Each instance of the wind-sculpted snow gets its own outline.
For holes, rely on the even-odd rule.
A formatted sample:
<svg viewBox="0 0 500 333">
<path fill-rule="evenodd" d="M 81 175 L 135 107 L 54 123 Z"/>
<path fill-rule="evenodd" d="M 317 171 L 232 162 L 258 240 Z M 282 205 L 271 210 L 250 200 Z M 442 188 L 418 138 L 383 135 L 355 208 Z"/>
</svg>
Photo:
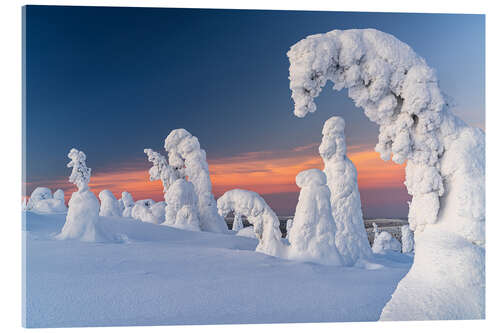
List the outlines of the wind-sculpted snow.
<svg viewBox="0 0 500 333">
<path fill-rule="evenodd" d="M 66 166 L 72 168 L 72 172 L 68 180 L 78 187 L 78 191 L 73 192 L 68 204 L 69 208 L 67 214 L 66 221 L 61 231 L 55 238 L 62 240 L 67 239 L 77 239 L 90 242 L 103 241 L 107 239 L 96 227 L 99 217 L 99 211 L 100 207 L 99 202 L 95 195 L 89 189 L 88 184 L 90 180 L 91 169 L 86 166 L 86 157 L 84 153 L 73 148 L 69 152 L 68 156 L 71 160 Z"/>
<path fill-rule="evenodd" d="M 121 200 L 124 207 L 122 214 L 123 217 L 131 217 L 132 215 L 132 210 L 135 204 L 132 195 L 128 192 L 124 191 L 123 193 L 122 191 L 122 196 Z"/>
<path fill-rule="evenodd" d="M 331 193 L 331 206 L 333 215 L 336 225 L 336 245 L 339 252 L 342 256 L 344 263 L 350 266 L 355 264 L 358 259 L 370 259 L 372 256 L 372 252 L 364 226 L 363 215 L 361 208 L 361 204 L 357 181 L 357 172 L 355 166 L 346 155 L 347 150 L 344 133 L 345 123 L 342 118 L 333 116 L 324 123 L 322 132 L 323 136 L 322 141 L 319 147 L 319 151 L 324 163 L 324 173 L 326 174 L 328 187 Z"/>
<path fill-rule="evenodd" d="M 386 251 L 390 251 L 401 252 L 401 243 L 396 239 L 387 231 L 383 231 L 375 234 L 374 242 L 372 247 L 373 253 L 381 254 L 385 254 Z"/>
<path fill-rule="evenodd" d="M 402 235 L 401 239 L 402 253 L 409 253 L 413 252 L 414 248 L 414 238 L 413 233 L 409 227 L 408 225 L 405 225 L 401 227 L 401 235 Z"/>
<path fill-rule="evenodd" d="M 212 193 L 212 186 L 209 174 L 208 165 L 206 161 L 206 154 L 204 150 L 200 148 L 199 140 L 184 129 L 176 129 L 171 132 L 165 140 L 164 148 L 168 153 L 168 161 L 171 166 L 177 170 L 182 177 L 186 177 L 194 186 L 195 191 L 198 198 L 198 211 L 201 230 L 215 232 L 226 232 L 228 229 L 224 220 L 217 212 L 217 207 L 215 199 Z"/>
<path fill-rule="evenodd" d="M 296 183 L 301 188 L 298 203 L 296 208 L 292 226 L 290 227 L 288 239 L 290 243 L 288 251 L 288 257 L 295 260 L 315 262 L 328 265 L 343 265 L 343 261 L 337 249 L 335 242 L 335 236 L 336 228 L 331 209 L 330 202 L 330 192 L 326 184 L 326 175 L 321 171 L 317 169 L 311 169 L 300 172 L 296 177 Z"/>
<path fill-rule="evenodd" d="M 158 224 L 162 223 L 164 219 L 164 215 L 165 203 L 161 202 L 155 203 L 155 201 L 151 199 L 140 200 L 136 201 L 131 211 L 131 217 L 134 219 L 149 223 Z"/>
<path fill-rule="evenodd" d="M 168 189 L 165 195 L 166 202 L 165 215 L 165 225 L 172 226 L 181 229 L 196 231 L 201 231 L 198 210 L 198 198 L 192 183 L 184 179 L 177 179 Z"/>
<path fill-rule="evenodd" d="M 293 45 L 288 53 L 290 61 L 290 86 L 295 104 L 294 114 L 301 118 L 317 109 L 313 99 L 318 96 L 327 81 L 332 81 L 336 90 L 347 88 L 349 96 L 357 107 L 361 107 L 369 119 L 379 125 L 379 140 L 375 148 L 384 160 L 391 159 L 400 164 L 406 161 L 406 186 L 412 198 L 408 217 L 411 229 L 415 231 L 415 262 L 408 274 L 401 282 L 381 315 L 381 320 L 416 319 L 449 319 L 484 318 L 484 132 L 470 127 L 450 112 L 446 101 L 439 88 L 435 71 L 407 45 L 388 34 L 372 29 L 360 30 L 336 30 L 323 34 L 312 35 Z M 459 270 L 451 269 L 460 266 Z"/>
<path fill-rule="evenodd" d="M 279 220 L 275 213 L 257 193 L 250 191 L 239 189 L 234 189 L 224 193 L 217 201 L 217 205 L 218 211 L 221 216 L 225 216 L 231 212 L 237 214 L 246 216 L 249 223 L 253 225 L 253 228 L 259 242 L 255 251 L 273 256 L 280 257 L 286 257 L 286 247 L 281 238 L 281 233 L 279 227 Z"/>
<path fill-rule="evenodd" d="M 99 214 L 101 216 L 110 216 L 121 217 L 122 214 L 118 200 L 116 199 L 111 191 L 107 190 L 104 190 L 99 193 L 99 198 L 101 202 Z"/>
<path fill-rule="evenodd" d="M 67 211 L 64 200 L 64 192 L 60 189 L 54 192 L 54 196 L 49 188 L 41 187 L 37 187 L 32 193 L 25 208 L 27 210 L 42 213 L 63 213 Z"/>
</svg>

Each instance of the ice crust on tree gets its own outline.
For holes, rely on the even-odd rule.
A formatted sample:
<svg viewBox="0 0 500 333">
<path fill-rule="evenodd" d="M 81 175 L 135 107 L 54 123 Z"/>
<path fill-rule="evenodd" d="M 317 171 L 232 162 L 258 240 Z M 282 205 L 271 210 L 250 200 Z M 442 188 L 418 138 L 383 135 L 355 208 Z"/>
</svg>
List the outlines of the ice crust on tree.
<svg viewBox="0 0 500 333">
<path fill-rule="evenodd" d="M 122 202 L 124 209 L 123 207 L 122 216 L 125 217 L 132 217 L 132 210 L 135 204 L 132 196 L 129 192 L 124 191 L 122 194 L 121 202 Z"/>
<path fill-rule="evenodd" d="M 240 189 L 234 189 L 224 193 L 217 201 L 217 206 L 220 216 L 226 216 L 231 212 L 241 215 L 246 216 L 249 223 L 253 225 L 253 229 L 259 242 L 255 251 L 273 256 L 286 258 L 287 249 L 281 238 L 281 232 L 279 228 L 280 224 L 278 218 L 274 212 L 267 204 L 261 196 L 254 192 Z"/>
<path fill-rule="evenodd" d="M 413 233 L 408 225 L 406 225 L 401 227 L 401 232 L 402 238 L 401 236 L 402 253 L 409 253 L 413 252 L 414 248 L 414 238 Z"/>
<path fill-rule="evenodd" d="M 212 186 L 209 174 L 208 165 L 206 161 L 206 154 L 204 150 L 200 148 L 199 140 L 184 129 L 175 129 L 166 137 L 164 147 L 168 154 L 168 164 L 178 171 L 182 177 L 187 177 L 188 181 L 194 185 L 194 189 L 197 196 L 197 208 L 201 231 L 224 232 L 228 230 L 227 225 L 222 217 L 218 214 L 216 201 L 212 193 Z"/>
<path fill-rule="evenodd" d="M 121 217 L 122 213 L 118 200 L 115 197 L 111 191 L 107 190 L 104 190 L 99 193 L 99 198 L 101 202 L 99 214 L 101 216 Z"/>
<path fill-rule="evenodd" d="M 343 265 L 343 260 L 337 249 L 335 242 L 335 238 L 336 228 L 331 209 L 330 202 L 330 192 L 326 184 L 326 176 L 321 170 L 315 169 L 311 169 L 300 172 L 296 177 L 296 182 L 300 189 L 299 200 L 295 212 L 293 223 L 290 229 L 288 238 L 290 245 L 288 252 L 288 258 L 296 260 L 314 262 L 329 265 Z"/>
<path fill-rule="evenodd" d="M 160 219 L 161 215 L 156 217 L 153 213 L 153 208 L 156 204 L 154 200 L 150 199 L 137 200 L 131 210 L 131 217 L 134 219 L 139 220 L 143 222 L 146 222 L 155 224 L 159 224 L 163 222 L 163 219 Z M 159 208 L 164 208 L 163 204 Z"/>
<path fill-rule="evenodd" d="M 64 200 L 64 192 L 60 189 L 54 192 L 54 196 L 49 188 L 43 187 L 37 187 L 32 193 L 30 197 L 26 206 L 26 210 L 33 211 L 39 213 L 63 213 L 67 211 Z"/>
<path fill-rule="evenodd" d="M 240 214 L 235 214 L 234 217 L 232 226 L 232 230 L 237 232 L 242 229 L 243 229 L 243 224 L 242 219 Z"/>
<path fill-rule="evenodd" d="M 60 233 L 55 237 L 60 240 L 67 239 L 78 239 L 82 241 L 94 242 L 99 241 L 105 241 L 106 237 L 96 228 L 98 222 L 100 205 L 98 200 L 94 194 L 89 190 L 88 184 L 90 180 L 91 169 L 86 166 L 86 157 L 85 153 L 72 148 L 67 156 L 72 160 L 66 166 L 73 169 L 68 181 L 78 186 L 78 191 L 73 192 L 68 204 L 69 208 L 67 214 L 66 221 Z"/>
<path fill-rule="evenodd" d="M 345 264 L 350 266 L 355 264 L 358 259 L 368 259 L 372 257 L 372 252 L 364 225 L 360 196 L 357 181 L 357 172 L 353 163 L 346 155 L 347 150 L 344 132 L 345 122 L 343 118 L 334 116 L 328 119 L 324 124 L 322 132 L 323 137 L 319 147 L 319 151 L 324 163 L 324 173 L 326 174 L 328 187 L 331 193 L 331 206 L 333 215 L 336 225 L 336 245 L 338 250 L 342 257 Z"/>
<path fill-rule="evenodd" d="M 292 46 L 287 55 L 290 61 L 290 86 L 295 106 L 294 114 L 300 118 L 316 110 L 314 100 L 328 81 L 333 81 L 335 90 L 348 89 L 348 94 L 356 106 L 362 108 L 369 119 L 379 125 L 379 138 L 375 149 L 385 161 L 390 159 L 399 164 L 406 162 L 406 186 L 412 198 L 408 216 L 410 228 L 415 231 L 415 261 L 410 271 L 400 282 L 391 299 L 382 311 L 380 320 L 470 319 L 484 318 L 484 242 L 485 206 L 484 179 L 485 169 L 484 146 L 484 131 L 470 127 L 452 113 L 444 96 L 440 91 L 435 71 L 407 45 L 391 35 L 372 29 L 357 30 L 335 30 L 322 34 L 311 35 Z"/>
<path fill-rule="evenodd" d="M 385 254 L 386 251 L 390 251 L 401 252 L 401 243 L 388 232 L 387 231 L 378 232 L 375 236 L 374 241 L 372 248 L 373 253 L 381 254 Z"/>
</svg>

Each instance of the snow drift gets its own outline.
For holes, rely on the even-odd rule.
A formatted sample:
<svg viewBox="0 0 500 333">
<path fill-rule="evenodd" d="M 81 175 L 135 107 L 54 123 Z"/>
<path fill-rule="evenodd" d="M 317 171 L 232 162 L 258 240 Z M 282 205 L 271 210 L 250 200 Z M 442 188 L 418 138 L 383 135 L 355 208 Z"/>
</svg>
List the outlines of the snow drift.
<svg viewBox="0 0 500 333">
<path fill-rule="evenodd" d="M 185 177 L 194 185 L 194 189 L 197 196 L 197 208 L 199 221 L 201 230 L 215 232 L 225 232 L 228 230 L 227 225 L 222 217 L 218 214 L 216 201 L 212 193 L 212 186 L 209 174 L 208 165 L 206 161 L 206 154 L 204 150 L 200 148 L 199 140 L 184 129 L 175 129 L 166 137 L 164 147 L 168 154 L 168 162 L 180 176 Z"/>
<path fill-rule="evenodd" d="M 405 184 L 412 199 L 408 216 L 411 230 L 415 230 L 415 261 L 410 271 L 400 283 L 381 315 L 381 320 L 465 319 L 484 318 L 484 226 L 485 222 L 484 199 L 484 133 L 481 129 L 471 128 L 449 111 L 449 106 L 439 88 L 435 71 L 407 45 L 390 35 L 373 29 L 360 30 L 334 30 L 328 33 L 312 35 L 293 45 L 287 55 L 290 61 L 290 86 L 295 106 L 294 114 L 301 118 L 317 109 L 313 99 L 318 96 L 327 81 L 332 81 L 336 90 L 347 88 L 349 96 L 357 107 L 361 107 L 369 119 L 379 125 L 379 140 L 375 149 L 385 161 L 391 158 L 396 163 L 407 162 Z"/>
<path fill-rule="evenodd" d="M 288 239 L 290 243 L 288 251 L 288 258 L 296 260 L 314 262 L 329 265 L 343 265 L 343 261 L 337 249 L 335 242 L 335 234 L 336 228 L 331 209 L 330 202 L 330 192 L 326 184 L 326 175 L 321 171 L 317 169 L 311 169 L 300 172 L 296 177 L 296 184 L 301 188 L 299 198 L 294 217 L 292 226 L 290 227 Z"/>
<path fill-rule="evenodd" d="M 73 169 L 68 181 L 78 186 L 78 191 L 73 193 L 69 202 L 69 207 L 65 223 L 61 231 L 55 238 L 62 240 L 65 239 L 77 239 L 92 242 L 105 240 L 105 237 L 97 230 L 96 226 L 98 222 L 100 205 L 98 200 L 94 194 L 89 190 L 88 185 L 91 174 L 91 169 L 86 166 L 86 157 L 85 153 L 72 148 L 67 156 L 72 160 L 66 166 Z"/>
<path fill-rule="evenodd" d="M 357 172 L 355 166 L 346 155 L 347 150 L 344 133 L 345 123 L 342 118 L 333 116 L 324 123 L 322 133 L 323 137 L 319 147 L 319 151 L 324 163 L 324 173 L 326 174 L 328 187 L 331 193 L 331 206 L 333 215 L 336 225 L 336 246 L 343 259 L 344 263 L 350 266 L 355 264 L 358 259 L 371 259 L 372 253 L 364 225 L 363 216 L 357 181 Z"/>
<path fill-rule="evenodd" d="M 249 223 L 253 225 L 253 228 L 259 242 L 255 251 L 273 256 L 286 258 L 286 247 L 281 238 L 281 232 L 279 228 L 279 220 L 275 213 L 267 204 L 261 196 L 254 192 L 240 189 L 234 189 L 224 193 L 217 201 L 217 206 L 220 216 L 225 216 L 231 212 L 235 214 L 246 216 Z"/>
</svg>

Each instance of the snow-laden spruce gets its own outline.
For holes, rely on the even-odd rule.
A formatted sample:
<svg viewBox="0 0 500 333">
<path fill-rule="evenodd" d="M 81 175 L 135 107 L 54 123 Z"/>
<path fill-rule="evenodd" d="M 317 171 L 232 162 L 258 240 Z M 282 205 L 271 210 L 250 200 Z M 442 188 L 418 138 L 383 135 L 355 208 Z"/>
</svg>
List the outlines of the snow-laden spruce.
<svg viewBox="0 0 500 333">
<path fill-rule="evenodd" d="M 223 218 L 218 214 L 216 201 L 212 193 L 212 186 L 209 174 L 208 165 L 206 161 L 206 154 L 204 150 L 200 148 L 199 140 L 184 129 L 175 129 L 166 137 L 164 147 L 168 154 L 168 164 L 177 170 L 182 177 L 187 177 L 188 181 L 194 185 L 194 189 L 197 196 L 197 208 L 199 221 L 201 230 L 215 232 L 225 232 L 229 229 Z"/>
<path fill-rule="evenodd" d="M 408 225 L 405 225 L 401 227 L 401 235 L 402 235 L 401 239 L 402 253 L 409 253 L 413 252 L 414 248 L 414 238 L 413 233 Z"/>
<path fill-rule="evenodd" d="M 291 228 L 293 224 L 293 219 L 288 219 L 286 222 L 286 237 L 287 241 L 289 239 L 289 235 Z"/>
<path fill-rule="evenodd" d="M 246 217 L 249 223 L 253 225 L 253 230 L 259 241 L 255 251 L 269 255 L 279 257 L 286 257 L 286 252 L 287 248 L 281 239 L 281 232 L 279 228 L 280 224 L 278 218 L 274 212 L 267 204 L 261 196 L 254 192 L 240 189 L 234 189 L 224 193 L 217 201 L 217 205 L 220 216 L 226 216 L 232 212 Z"/>
<path fill-rule="evenodd" d="M 234 217 L 232 226 L 232 230 L 237 232 L 242 229 L 244 228 L 241 216 L 241 214 L 235 214 Z"/>
<path fill-rule="evenodd" d="M 161 202 L 155 203 L 155 201 L 151 199 L 144 199 L 136 201 L 131 211 L 131 217 L 135 219 L 140 221 L 145 222 L 156 224 L 161 224 L 164 220 L 165 212 L 165 203 Z"/>
<path fill-rule="evenodd" d="M 338 251 L 335 242 L 335 236 L 336 228 L 330 205 L 330 192 L 326 184 L 327 181 L 326 176 L 321 170 L 315 169 L 310 169 L 300 172 L 296 177 L 296 184 L 300 189 L 299 200 L 295 212 L 293 223 L 290 229 L 288 238 L 290 245 L 288 252 L 288 258 L 296 260 L 314 262 L 329 265 L 342 265 L 343 261 L 341 256 Z"/>
<path fill-rule="evenodd" d="M 78 239 L 84 241 L 92 242 L 105 240 L 106 238 L 97 228 L 100 207 L 99 202 L 95 195 L 89 189 L 88 184 L 90 180 L 91 173 L 91 169 L 86 166 L 86 156 L 83 151 L 79 151 L 73 148 L 69 152 L 68 156 L 71 160 L 67 165 L 68 168 L 72 168 L 72 172 L 68 180 L 78 187 L 78 191 L 73 192 L 68 204 L 69 207 L 65 223 L 60 233 L 55 237 L 60 240 L 67 239 Z"/>
<path fill-rule="evenodd" d="M 327 120 L 324 124 L 322 132 L 323 137 L 319 147 L 319 151 L 324 163 L 324 173 L 326 174 L 328 187 L 331 193 L 331 206 L 333 215 L 336 225 L 336 245 L 339 252 L 342 256 L 344 263 L 350 266 L 355 264 L 358 259 L 367 259 L 371 258 L 372 254 L 366 231 L 364 227 L 363 215 L 357 181 L 357 172 L 355 167 L 351 160 L 346 156 L 347 150 L 344 132 L 345 124 L 343 118 L 334 116 Z"/>
<path fill-rule="evenodd" d="M 327 81 L 332 81 L 336 90 L 347 88 L 349 96 L 357 107 L 361 107 L 369 119 L 379 125 L 379 140 L 375 149 L 385 161 L 391 158 L 396 163 L 407 162 L 405 184 L 412 199 L 408 216 L 411 230 L 415 230 L 415 261 L 409 273 L 401 281 L 389 302 L 382 311 L 381 320 L 465 319 L 484 318 L 484 245 L 485 241 L 484 176 L 485 172 L 484 145 L 484 131 L 468 126 L 453 114 L 439 88 L 435 71 L 406 44 L 388 34 L 372 29 L 360 30 L 335 30 L 327 33 L 312 35 L 293 45 L 287 55 L 290 60 L 290 86 L 295 104 L 294 114 L 300 118 L 317 109 L 313 99 L 318 96 Z"/>
<path fill-rule="evenodd" d="M 401 243 L 388 232 L 383 230 L 382 232 L 378 232 L 375 236 L 372 248 L 373 253 L 384 254 L 388 251 L 401 252 Z"/>
<path fill-rule="evenodd" d="M 115 197 L 111 191 L 107 190 L 104 190 L 99 193 L 99 198 L 101 203 L 100 208 L 99 215 L 102 216 L 108 216 L 121 217 L 122 213 L 118 200 Z"/>
<path fill-rule="evenodd" d="M 122 194 L 121 202 L 122 202 L 124 208 L 122 212 L 122 216 L 125 217 L 131 217 L 132 215 L 132 210 L 135 204 L 132 196 L 129 192 L 123 191 Z"/>
<path fill-rule="evenodd" d="M 67 210 L 64 200 L 64 193 L 60 188 L 52 195 L 51 189 L 44 187 L 37 187 L 32 193 L 26 205 L 25 210 L 28 210 L 39 213 L 65 213 Z"/>
<path fill-rule="evenodd" d="M 170 226 L 182 229 L 194 231 L 201 231 L 201 226 L 198 211 L 198 200 L 193 183 L 192 183 L 182 178 L 176 180 L 168 189 L 165 195 L 166 202 L 165 215 L 165 220 L 164 224 Z"/>
</svg>

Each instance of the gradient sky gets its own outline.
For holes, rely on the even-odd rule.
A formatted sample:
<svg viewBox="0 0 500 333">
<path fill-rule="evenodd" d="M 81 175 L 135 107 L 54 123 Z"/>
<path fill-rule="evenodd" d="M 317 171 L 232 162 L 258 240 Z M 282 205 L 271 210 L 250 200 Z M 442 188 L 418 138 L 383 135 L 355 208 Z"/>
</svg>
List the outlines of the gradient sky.
<svg viewBox="0 0 500 333">
<path fill-rule="evenodd" d="M 198 138 L 207 155 L 216 197 L 233 187 L 259 191 L 279 215 L 293 214 L 298 195 L 294 180 L 296 174 L 303 169 L 324 167 L 317 152 L 323 122 L 334 114 L 345 118 L 348 154 L 357 167 L 364 215 L 368 217 L 406 217 L 408 196 L 403 184 L 404 168 L 391 162 L 384 163 L 373 150 L 379 131 L 347 97 L 346 91 L 332 92 L 330 83 L 317 99 L 318 112 L 301 119 L 292 116 L 293 104 L 289 88 L 287 52 L 291 45 L 310 34 L 327 32 L 334 29 L 375 28 L 392 34 L 409 45 L 437 71 L 442 90 L 457 103 L 454 112 L 470 124 L 485 129 L 484 75 L 484 15 L 465 15 L 229 10 L 27 6 L 25 14 L 26 50 L 26 117 L 25 190 L 28 195 L 37 186 L 66 189 L 68 197 L 75 188 L 66 181 L 71 171 L 66 168 L 68 151 L 74 147 L 87 153 L 87 165 L 92 168 L 91 186 L 97 192 L 106 188 L 118 195 L 126 189 L 137 199 L 150 198 L 162 201 L 162 188 L 159 182 L 149 182 L 147 171 L 150 166 L 143 152 L 144 147 L 163 152 L 163 140 L 173 128 L 185 128 Z"/>
</svg>

